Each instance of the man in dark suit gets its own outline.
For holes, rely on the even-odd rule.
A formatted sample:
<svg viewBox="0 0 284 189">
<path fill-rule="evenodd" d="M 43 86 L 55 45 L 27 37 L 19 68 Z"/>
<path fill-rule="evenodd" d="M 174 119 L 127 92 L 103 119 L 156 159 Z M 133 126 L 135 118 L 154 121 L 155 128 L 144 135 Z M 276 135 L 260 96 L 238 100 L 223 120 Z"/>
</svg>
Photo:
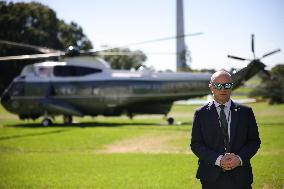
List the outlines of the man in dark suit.
<svg viewBox="0 0 284 189">
<path fill-rule="evenodd" d="M 230 98 L 233 84 L 230 74 L 225 71 L 218 71 L 212 75 L 209 87 L 212 92 L 214 100 L 211 102 L 196 110 L 193 122 L 191 142 L 191 148 L 194 154 L 199 158 L 198 163 L 198 168 L 196 176 L 201 182 L 203 189 L 250 189 L 253 181 L 253 175 L 250 160 L 256 153 L 260 146 L 260 141 L 257 124 L 252 109 L 248 107 L 234 103 Z"/>
</svg>

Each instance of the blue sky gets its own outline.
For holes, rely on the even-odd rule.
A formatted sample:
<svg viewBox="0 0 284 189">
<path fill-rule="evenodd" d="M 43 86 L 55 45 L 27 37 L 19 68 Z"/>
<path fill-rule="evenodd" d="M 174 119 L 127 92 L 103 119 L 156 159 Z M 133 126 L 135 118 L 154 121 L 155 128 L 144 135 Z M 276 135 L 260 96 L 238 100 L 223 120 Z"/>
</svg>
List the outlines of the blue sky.
<svg viewBox="0 0 284 189">
<path fill-rule="evenodd" d="M 259 57 L 270 51 L 281 48 L 281 52 L 263 59 L 263 62 L 270 68 L 277 64 L 284 63 L 284 0 L 217 0 L 184 0 L 184 9 L 185 33 L 190 33 L 203 32 L 203 35 L 186 38 L 186 43 L 191 51 L 192 61 L 191 67 L 198 69 L 202 68 L 229 69 L 233 67 L 238 68 L 245 66 L 248 62 L 243 62 L 226 58 L 228 54 L 248 58 L 252 58 L 251 47 L 251 34 L 255 33 L 255 53 Z M 79 1 L 61 0 L 40 0 L 40 2 L 52 8 L 57 13 L 57 17 L 64 20 L 68 23 L 74 21 L 82 27 L 85 33 L 93 43 L 94 47 L 98 49 L 101 45 L 120 46 L 128 44 L 171 36 L 175 36 L 176 0 L 83 0 Z M 148 59 L 145 65 L 152 66 L 159 70 L 171 69 L 175 70 L 175 55 L 154 55 L 148 54 Z M 139 49 L 145 52 L 157 53 L 160 52 L 175 52 L 175 40 L 170 40 L 157 43 L 133 46 L 129 48 L 133 50 Z"/>
</svg>

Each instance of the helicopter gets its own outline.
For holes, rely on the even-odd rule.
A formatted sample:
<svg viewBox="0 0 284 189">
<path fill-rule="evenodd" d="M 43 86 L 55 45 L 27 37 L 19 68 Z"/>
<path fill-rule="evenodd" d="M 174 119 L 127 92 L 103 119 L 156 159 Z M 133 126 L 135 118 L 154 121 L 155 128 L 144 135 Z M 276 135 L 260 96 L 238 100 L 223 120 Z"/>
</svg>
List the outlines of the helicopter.
<svg viewBox="0 0 284 189">
<path fill-rule="evenodd" d="M 211 75 L 210 73 L 170 72 L 158 72 L 146 68 L 135 71 L 121 70 L 117 70 L 111 69 L 108 63 L 102 59 L 98 58 L 92 58 L 88 56 L 80 56 L 78 57 L 67 58 L 63 61 L 46 61 L 38 63 L 26 65 L 21 72 L 4 91 L 1 98 L 1 103 L 6 110 L 10 112 L 18 115 L 20 119 L 36 119 L 43 116 L 42 125 L 45 126 L 53 125 L 53 116 L 63 115 L 63 124 L 72 124 L 73 120 L 73 116 L 119 116 L 124 114 L 131 118 L 136 115 L 143 114 L 161 114 L 167 116 L 172 106 L 175 101 L 204 96 L 210 93 L 208 86 Z M 228 55 L 229 58 L 241 60 L 249 60 L 250 62 L 247 66 L 232 74 L 233 86 L 233 90 L 241 86 L 243 82 L 249 79 L 260 71 L 267 72 L 260 59 L 281 51 L 278 49 L 265 54 L 260 58 L 255 58 L 254 48 L 254 35 L 252 35 L 252 52 L 254 55 L 254 59 L 251 60 L 234 56 Z M 35 58 L 39 57 L 60 56 L 67 54 L 59 51 L 50 51 L 45 54 L 21 56 L 19 57 L 15 56 L 11 59 L 18 59 L 30 57 Z M 174 123 L 174 118 L 170 117 L 166 119 L 170 125 Z M 0 58 L 8 60 L 10 57 L 0 57 Z M 81 54 L 78 50 L 77 54 Z"/>
</svg>

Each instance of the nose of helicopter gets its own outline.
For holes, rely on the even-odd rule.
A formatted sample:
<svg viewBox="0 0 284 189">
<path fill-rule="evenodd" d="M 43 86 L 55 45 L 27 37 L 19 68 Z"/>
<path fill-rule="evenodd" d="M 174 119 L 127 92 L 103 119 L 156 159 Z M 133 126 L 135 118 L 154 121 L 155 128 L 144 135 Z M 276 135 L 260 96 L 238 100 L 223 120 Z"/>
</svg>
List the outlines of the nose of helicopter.
<svg viewBox="0 0 284 189">
<path fill-rule="evenodd" d="M 1 103 L 3 107 L 7 109 L 8 102 L 10 98 L 10 96 L 9 96 L 7 91 L 4 91 L 1 97 Z"/>
</svg>

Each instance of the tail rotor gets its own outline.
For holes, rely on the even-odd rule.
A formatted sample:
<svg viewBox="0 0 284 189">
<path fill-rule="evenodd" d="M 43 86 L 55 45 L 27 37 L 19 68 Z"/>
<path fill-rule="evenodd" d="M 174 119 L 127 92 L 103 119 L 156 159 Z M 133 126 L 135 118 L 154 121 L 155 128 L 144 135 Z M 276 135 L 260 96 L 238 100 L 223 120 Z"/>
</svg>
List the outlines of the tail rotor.
<svg viewBox="0 0 284 189">
<path fill-rule="evenodd" d="M 254 42 L 254 34 L 252 34 L 251 37 L 251 47 L 254 59 L 256 58 L 255 55 Z"/>
<path fill-rule="evenodd" d="M 229 55 L 228 54 L 228 58 L 230 58 L 242 61 L 250 61 L 250 64 L 259 64 L 259 66 L 262 65 L 261 67 L 264 67 L 261 69 L 263 74 L 269 76 L 269 72 L 263 68 L 266 66 L 261 62 L 261 59 L 262 59 L 268 56 L 272 55 L 281 51 L 281 49 L 277 49 L 270 52 L 266 53 L 265 54 L 261 56 L 261 58 L 257 58 L 255 55 L 255 47 L 254 34 L 252 34 L 251 37 L 251 48 L 253 56 L 253 59 L 243 58 L 235 56 Z"/>
</svg>

